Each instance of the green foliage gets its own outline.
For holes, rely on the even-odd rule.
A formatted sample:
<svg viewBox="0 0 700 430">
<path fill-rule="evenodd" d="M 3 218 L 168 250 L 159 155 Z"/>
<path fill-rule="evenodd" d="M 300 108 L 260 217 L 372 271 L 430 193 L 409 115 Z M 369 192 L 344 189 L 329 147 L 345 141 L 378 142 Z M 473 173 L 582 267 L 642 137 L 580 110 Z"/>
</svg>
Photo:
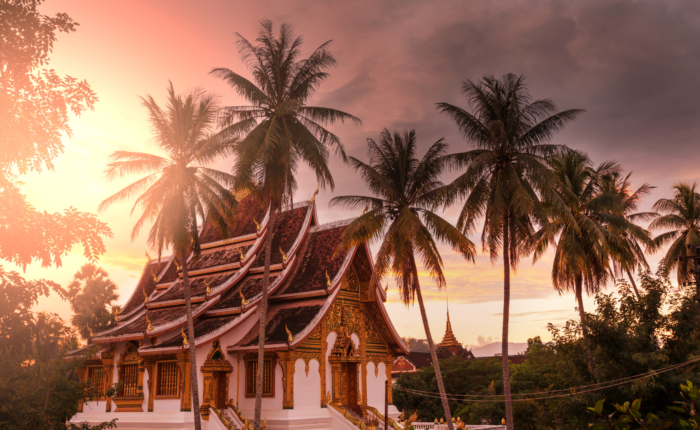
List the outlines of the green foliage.
<svg viewBox="0 0 700 430">
<path fill-rule="evenodd" d="M 428 339 L 419 339 L 415 338 L 408 336 L 410 337 L 404 337 L 402 338 L 404 342 L 407 346 L 412 352 L 430 352 L 429 346 L 427 340 Z"/>
<path fill-rule="evenodd" d="M 80 270 L 74 275 L 74 279 L 68 287 L 67 296 L 74 314 L 71 320 L 73 326 L 78 328 L 80 334 L 85 341 L 90 337 L 90 329 L 95 333 L 100 332 L 112 327 L 115 321 L 116 302 L 119 298 L 116 285 L 109 279 L 106 270 L 89 263 L 82 266 Z"/>
<path fill-rule="evenodd" d="M 591 418 L 586 408 L 603 397 L 609 405 L 618 404 L 624 411 L 616 412 L 616 419 L 625 414 L 634 421 L 622 425 L 640 426 L 638 419 L 650 426 L 641 428 L 663 428 L 663 422 L 679 423 L 680 418 L 692 426 L 688 416 L 696 412 L 697 385 L 700 381 L 697 367 L 690 366 L 594 391 L 584 388 L 576 395 L 569 395 L 569 388 L 591 386 L 580 322 L 572 319 L 561 327 L 549 326 L 552 342 L 544 342 L 539 338 L 529 339 L 525 363 L 510 366 L 511 373 L 515 427 L 519 429 L 586 429 Z M 596 295 L 596 311 L 586 315 L 590 332 L 590 343 L 600 383 L 632 377 L 700 357 L 700 318 L 692 289 L 684 288 L 674 291 L 667 279 L 644 272 L 641 276 L 639 300 L 627 283 L 620 284 L 617 293 Z M 468 361 L 442 360 L 440 364 L 448 393 L 476 395 L 480 402 L 450 400 L 450 408 L 466 422 L 479 423 L 482 418 L 492 423 L 499 423 L 505 412 L 502 399 L 490 403 L 485 396 L 503 394 L 501 367 L 495 357 Z M 394 390 L 395 405 L 400 409 L 417 410 L 421 422 L 439 417 L 435 399 Z M 409 388 L 437 393 L 432 368 L 425 368 L 419 373 L 402 375 L 396 383 Z M 629 399 L 639 399 L 644 406 L 636 418 L 634 402 L 624 406 Z M 541 397 L 559 396 L 540 400 L 532 400 L 537 394 L 520 395 L 520 393 L 552 392 Z M 684 384 L 681 395 L 678 391 L 679 384 Z"/>
</svg>

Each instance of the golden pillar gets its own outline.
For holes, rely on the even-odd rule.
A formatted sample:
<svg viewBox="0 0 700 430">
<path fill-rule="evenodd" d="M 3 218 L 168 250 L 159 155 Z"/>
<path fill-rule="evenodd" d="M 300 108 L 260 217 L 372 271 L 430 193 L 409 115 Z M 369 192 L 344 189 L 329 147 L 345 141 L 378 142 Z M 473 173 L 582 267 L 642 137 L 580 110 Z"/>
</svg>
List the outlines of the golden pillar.
<svg viewBox="0 0 700 430">
<path fill-rule="evenodd" d="M 114 362 L 114 350 L 102 354 L 102 358 L 103 370 L 105 374 L 105 390 L 111 388 L 113 384 Z M 111 412 L 112 397 L 106 396 L 106 405 L 105 412 Z"/>
<path fill-rule="evenodd" d="M 327 395 L 326 372 L 326 357 L 328 345 L 327 344 L 327 338 L 326 325 L 325 320 L 321 322 L 320 334 L 321 336 L 321 350 L 319 356 L 320 389 L 321 391 L 321 407 L 327 407 Z"/>
<path fill-rule="evenodd" d="M 189 355 L 187 350 L 185 352 L 177 354 L 178 364 L 182 376 L 181 381 L 181 411 L 185 411 L 187 412 L 191 411 L 192 399 L 191 389 L 190 366 Z"/>
<path fill-rule="evenodd" d="M 283 409 L 294 409 L 294 397 L 293 393 L 295 366 L 295 352 L 292 350 L 280 352 L 280 361 L 283 371 Z"/>
<path fill-rule="evenodd" d="M 389 381 L 388 388 L 388 404 L 393 404 L 393 397 L 392 380 L 391 376 L 394 358 L 393 356 L 389 354 L 386 359 L 385 365 L 386 369 L 386 376 L 388 383 Z"/>
<path fill-rule="evenodd" d="M 144 361 L 144 367 L 147 372 L 148 379 L 147 383 L 149 394 L 148 393 L 147 410 L 149 412 L 153 412 L 154 398 L 155 385 L 153 382 L 155 379 L 155 361 Z"/>
<path fill-rule="evenodd" d="M 203 381 L 203 396 L 202 403 L 200 406 L 200 414 L 202 418 L 207 421 L 209 420 L 210 411 L 210 407 L 215 407 L 214 394 L 215 384 L 214 375 L 210 372 L 204 372 Z"/>
</svg>

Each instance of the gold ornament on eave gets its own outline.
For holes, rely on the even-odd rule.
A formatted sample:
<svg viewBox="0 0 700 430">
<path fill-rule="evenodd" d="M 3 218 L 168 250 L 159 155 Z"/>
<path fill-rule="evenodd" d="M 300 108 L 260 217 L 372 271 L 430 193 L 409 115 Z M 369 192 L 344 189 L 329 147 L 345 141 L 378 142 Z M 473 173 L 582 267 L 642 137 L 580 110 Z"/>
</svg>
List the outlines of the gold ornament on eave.
<svg viewBox="0 0 700 430">
<path fill-rule="evenodd" d="M 89 333 L 89 335 L 91 338 L 95 336 L 94 335 L 93 331 L 88 324 L 87 326 L 86 324 L 86 327 Z"/>
<path fill-rule="evenodd" d="M 206 292 L 207 294 L 211 293 L 211 289 L 210 286 L 206 280 L 204 282 L 206 286 Z"/>
<path fill-rule="evenodd" d="M 327 269 L 325 273 L 325 274 L 327 282 L 327 284 L 326 282 L 327 287 L 331 287 L 332 284 L 331 279 L 328 274 Z"/>
<path fill-rule="evenodd" d="M 243 307 L 247 305 L 248 303 L 248 301 L 247 301 L 242 293 L 242 291 L 239 291 L 239 294 L 241 298 L 241 307 Z"/>
<path fill-rule="evenodd" d="M 181 271 L 181 267 L 176 261 L 175 263 L 176 269 L 178 272 Z"/>
<path fill-rule="evenodd" d="M 158 282 L 158 278 L 156 274 L 154 272 L 153 274 L 153 279 L 154 283 L 157 283 Z"/>
<path fill-rule="evenodd" d="M 257 233 L 258 232 L 260 232 L 262 227 L 255 219 L 255 217 L 253 220 L 256 226 Z"/>
<path fill-rule="evenodd" d="M 148 252 L 146 250 L 145 254 L 147 258 L 147 263 L 149 263 L 153 260 L 152 259 Z"/>
<path fill-rule="evenodd" d="M 316 197 L 319 192 L 319 189 L 318 186 L 314 193 L 311 199 L 310 198 L 310 203 L 314 203 Z"/>
<path fill-rule="evenodd" d="M 115 321 L 115 322 L 119 322 L 119 314 L 120 310 L 119 306 L 114 306 L 113 309 L 114 309 Z"/>
<path fill-rule="evenodd" d="M 238 248 L 239 253 L 240 257 L 240 261 L 241 261 L 245 260 L 246 256 L 246 254 L 244 254 L 241 248 Z"/>
<path fill-rule="evenodd" d="M 146 316 L 146 321 L 148 325 L 147 326 L 147 331 L 152 331 L 152 326 L 150 321 L 147 315 Z"/>
<path fill-rule="evenodd" d="M 283 262 L 286 262 L 288 257 L 287 256 L 284 252 L 280 246 L 280 249 L 279 249 L 282 256 Z"/>
<path fill-rule="evenodd" d="M 144 303 L 148 304 L 149 302 L 149 298 L 145 291 L 143 291 L 144 299 Z"/>
<path fill-rule="evenodd" d="M 368 203 L 363 210 L 362 215 L 364 215 L 367 211 L 369 208 L 369 203 Z"/>
<path fill-rule="evenodd" d="M 181 327 L 181 335 L 183 339 L 183 345 L 189 345 L 188 339 L 187 336 L 184 331 L 184 327 Z"/>
<path fill-rule="evenodd" d="M 285 325 L 285 329 L 288 336 L 288 341 L 291 342 L 294 340 L 294 337 L 290 330 L 288 329 L 287 325 Z"/>
</svg>

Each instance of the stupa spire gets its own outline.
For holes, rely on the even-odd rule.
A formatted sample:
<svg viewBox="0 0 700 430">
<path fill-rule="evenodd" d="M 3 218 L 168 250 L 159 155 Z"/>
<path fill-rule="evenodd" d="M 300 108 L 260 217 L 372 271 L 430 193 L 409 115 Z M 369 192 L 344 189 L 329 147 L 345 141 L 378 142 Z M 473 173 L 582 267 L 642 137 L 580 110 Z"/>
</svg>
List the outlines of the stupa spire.
<svg viewBox="0 0 700 430">
<path fill-rule="evenodd" d="M 446 297 L 447 305 L 447 312 L 446 331 L 441 342 L 437 345 L 444 347 L 461 347 L 461 345 L 458 341 L 453 333 L 449 313 L 449 301 Z"/>
</svg>

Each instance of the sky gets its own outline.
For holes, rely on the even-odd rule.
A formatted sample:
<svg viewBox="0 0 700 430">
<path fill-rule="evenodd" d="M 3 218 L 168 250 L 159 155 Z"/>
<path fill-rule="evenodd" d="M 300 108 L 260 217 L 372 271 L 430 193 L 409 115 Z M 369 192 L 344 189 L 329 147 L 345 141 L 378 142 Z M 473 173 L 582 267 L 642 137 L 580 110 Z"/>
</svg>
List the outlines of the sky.
<svg viewBox="0 0 700 430">
<path fill-rule="evenodd" d="M 554 137 L 553 142 L 587 152 L 596 163 L 616 159 L 632 176 L 633 186 L 647 182 L 657 187 L 641 209 L 649 209 L 656 199 L 670 196 L 673 183 L 697 180 L 700 91 L 700 3 L 693 1 L 596 0 L 576 1 L 514 0 L 485 2 L 473 0 L 437 1 L 394 0 L 380 1 L 141 1 L 97 2 L 51 0 L 41 5 L 43 14 L 65 12 L 80 24 L 76 33 L 59 35 L 49 66 L 61 74 L 87 80 L 100 99 L 94 110 L 71 120 L 73 138 L 64 138 L 65 150 L 56 160 L 54 171 L 22 176 L 28 201 L 40 210 L 59 211 L 69 207 L 96 213 L 99 202 L 137 178 L 106 182 L 103 173 L 109 154 L 117 150 L 158 152 L 139 96 L 148 94 L 163 103 L 169 79 L 180 93 L 199 87 L 218 95 L 221 105 L 246 105 L 228 85 L 208 73 L 215 67 L 226 67 L 250 77 L 236 50 L 236 32 L 253 42 L 263 19 L 272 19 L 276 29 L 288 22 L 304 40 L 303 57 L 328 39 L 339 63 L 309 103 L 346 111 L 362 119 L 362 125 L 338 125 L 331 128 L 342 139 L 348 154 L 366 161 L 366 138 L 377 138 L 381 130 L 416 129 L 421 156 L 428 146 L 444 136 L 452 153 L 470 149 L 452 122 L 435 109 L 435 103 L 445 102 L 468 107 L 460 91 L 465 80 L 477 81 L 485 75 L 523 74 L 533 98 L 551 98 L 560 109 L 583 108 L 586 112 Z M 447 294 L 453 330 L 461 343 L 479 345 L 502 338 L 503 263 L 480 254 L 473 265 L 442 246 L 448 285 L 446 291 L 438 291 L 427 276 L 421 277 L 433 337 L 439 340 L 444 332 Z M 547 323 L 559 325 L 576 316 L 574 295 L 555 293 L 550 281 L 551 252 L 535 264 L 524 258 L 512 279 L 510 341 L 523 342 L 537 335 L 548 341 Z M 132 242 L 129 237 L 136 215 L 129 217 L 130 205 L 120 203 L 98 215 L 115 233 L 99 263 L 119 286 L 120 304 L 127 301 L 146 261 L 145 232 Z M 327 207 L 332 196 L 367 193 L 357 175 L 337 158 L 330 159 L 337 187 L 321 191 L 316 201 L 321 223 L 357 216 L 358 211 Z M 417 307 L 402 305 L 392 285 L 387 307 L 394 325 L 402 336 L 425 337 Z M 66 285 L 85 260 L 77 246 L 58 268 L 27 267 L 27 277 L 46 277 Z M 41 300 L 36 310 L 50 310 L 68 321 L 71 314 L 68 304 L 53 296 Z M 298 198 L 309 198 L 317 186 L 306 168 L 300 170 Z M 442 213 L 451 222 L 456 221 L 457 206 Z M 229 170 L 233 160 L 218 161 L 214 167 Z M 586 298 L 586 311 L 594 308 L 593 298 Z M 648 257 L 654 269 L 660 256 Z"/>
</svg>

